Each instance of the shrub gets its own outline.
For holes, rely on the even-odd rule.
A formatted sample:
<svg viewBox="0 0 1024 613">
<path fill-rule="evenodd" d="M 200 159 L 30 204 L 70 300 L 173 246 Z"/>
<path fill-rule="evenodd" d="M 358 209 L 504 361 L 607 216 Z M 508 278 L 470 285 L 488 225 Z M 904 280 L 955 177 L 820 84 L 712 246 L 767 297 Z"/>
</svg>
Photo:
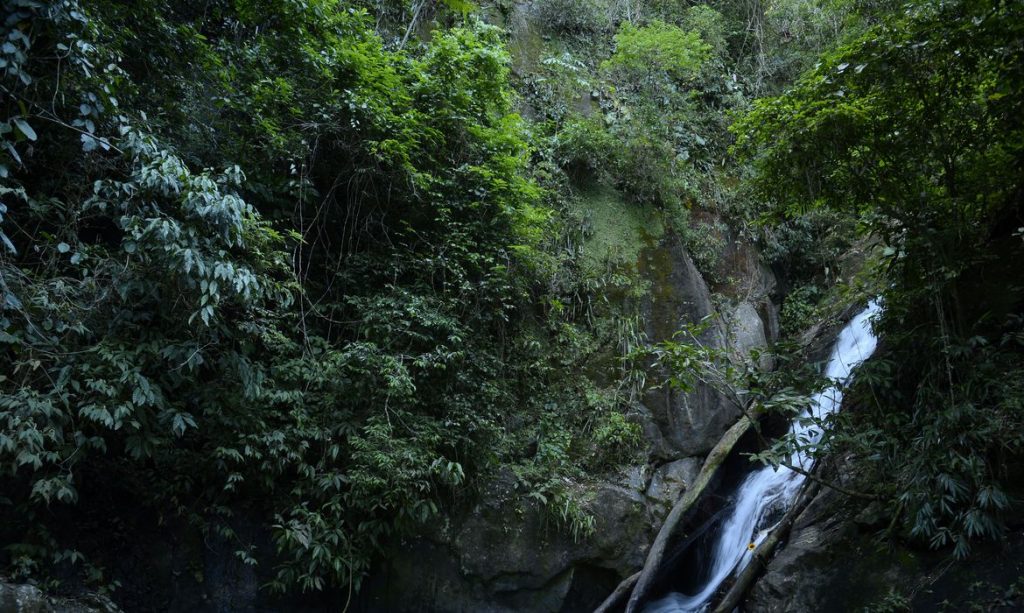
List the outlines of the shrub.
<svg viewBox="0 0 1024 613">
<path fill-rule="evenodd" d="M 623 23 L 615 37 L 615 52 L 602 66 L 607 70 L 626 74 L 631 78 L 643 82 L 664 74 L 677 81 L 684 82 L 693 78 L 698 74 L 703 63 L 710 56 L 711 46 L 703 41 L 699 33 L 684 30 L 677 26 L 656 20 L 645 26 L 638 27 L 628 22 Z"/>
<path fill-rule="evenodd" d="M 623 461 L 639 448 L 643 441 L 642 429 L 639 424 L 630 421 L 623 413 L 616 411 L 611 411 L 601 418 L 594 430 L 593 439 L 598 449 L 598 455 L 605 464 L 615 464 Z"/>
</svg>

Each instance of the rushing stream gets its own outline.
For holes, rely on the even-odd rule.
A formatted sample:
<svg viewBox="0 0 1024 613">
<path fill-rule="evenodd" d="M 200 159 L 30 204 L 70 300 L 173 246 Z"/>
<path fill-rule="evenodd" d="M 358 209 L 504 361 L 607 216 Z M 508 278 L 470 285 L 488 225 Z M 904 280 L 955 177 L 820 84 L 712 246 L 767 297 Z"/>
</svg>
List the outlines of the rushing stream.
<svg viewBox="0 0 1024 613">
<path fill-rule="evenodd" d="M 756 548 L 774 527 L 794 500 L 805 477 L 789 469 L 766 466 L 753 470 L 743 481 L 737 491 L 734 505 L 716 534 L 712 535 L 714 542 L 708 569 L 702 569 L 706 579 L 695 594 L 673 593 L 644 607 L 644 613 L 699 612 L 707 607 L 711 598 L 726 579 L 746 566 Z M 880 309 L 879 303 L 872 301 L 865 310 L 852 319 L 839 334 L 826 368 L 826 374 L 835 384 L 812 397 L 810 411 L 816 417 L 824 417 L 840 408 L 843 394 L 842 390 L 849 381 L 853 370 L 874 352 L 877 340 L 871 329 L 870 320 Z M 797 418 L 790 427 L 799 438 L 815 442 L 821 438 L 821 431 Z M 809 471 L 813 460 L 803 454 L 795 453 L 789 463 Z"/>
</svg>

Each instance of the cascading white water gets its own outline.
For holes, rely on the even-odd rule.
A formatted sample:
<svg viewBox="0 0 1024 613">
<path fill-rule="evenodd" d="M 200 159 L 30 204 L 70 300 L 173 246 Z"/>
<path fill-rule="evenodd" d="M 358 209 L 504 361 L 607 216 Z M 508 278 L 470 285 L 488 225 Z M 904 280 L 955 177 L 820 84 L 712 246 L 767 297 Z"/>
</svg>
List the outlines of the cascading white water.
<svg viewBox="0 0 1024 613">
<path fill-rule="evenodd" d="M 728 577 L 744 568 L 752 557 L 752 552 L 771 531 L 794 500 L 805 477 L 789 468 L 765 466 L 754 470 L 738 488 L 734 507 L 717 534 L 712 553 L 710 571 L 706 583 L 694 594 L 673 593 L 646 606 L 643 613 L 676 613 L 701 612 L 709 606 L 709 600 Z M 841 405 L 844 387 L 849 383 L 852 371 L 874 352 L 878 341 L 871 330 L 870 319 L 881 310 L 877 301 L 872 301 L 865 310 L 852 319 L 839 334 L 826 368 L 826 376 L 834 382 L 833 386 L 812 397 L 810 412 L 815 418 L 822 418 L 837 410 Z M 816 444 L 823 434 L 804 419 L 798 418 L 791 425 L 792 432 L 800 439 Z M 808 471 L 811 467 L 812 459 L 795 452 L 790 459 L 790 464 Z"/>
</svg>

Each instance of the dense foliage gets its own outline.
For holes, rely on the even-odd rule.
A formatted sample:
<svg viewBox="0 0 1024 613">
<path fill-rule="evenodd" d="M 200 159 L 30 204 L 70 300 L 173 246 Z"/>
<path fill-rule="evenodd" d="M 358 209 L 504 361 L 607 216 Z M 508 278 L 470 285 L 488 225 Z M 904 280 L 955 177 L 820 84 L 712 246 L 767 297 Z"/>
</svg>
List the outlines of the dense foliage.
<svg viewBox="0 0 1024 613">
<path fill-rule="evenodd" d="M 629 257 L 583 258 L 590 221 L 582 195 L 599 184 L 617 197 L 613 205 L 653 214 L 643 240 L 679 237 L 712 283 L 726 239 L 756 239 L 788 292 L 782 310 L 783 333 L 796 335 L 821 318 L 820 305 L 884 286 L 883 350 L 860 374 L 860 410 L 844 413 L 819 451 L 849 450 L 868 495 L 893 503 L 894 527 L 963 555 L 971 538 L 999 535 L 1013 499 L 1024 443 L 1024 290 L 1019 263 L 1024 260 L 1024 13 L 1011 0 L 872 2 L 720 0 L 709 5 L 662 1 L 542 0 L 530 5 L 545 30 L 516 32 L 522 47 L 513 61 L 499 19 L 520 10 L 510 3 L 301 0 L 0 0 L 0 530 L 2 571 L 21 577 L 84 577 L 103 585 L 113 548 L 102 540 L 126 524 L 170 525 L 225 542 L 276 591 L 356 588 L 384 547 L 470 502 L 499 469 L 515 478 L 517 491 L 578 539 L 593 529 L 585 490 L 588 477 L 640 458 L 644 437 L 628 410 L 644 377 L 627 358 L 644 340 L 635 303 L 645 290 Z M 669 340 L 656 349 L 684 389 L 698 372 L 737 401 L 794 411 L 804 377 L 781 350 L 772 376 L 724 351 Z M 842 259 L 855 249 L 871 252 L 860 278 L 841 277 Z"/>
<path fill-rule="evenodd" d="M 513 111 L 506 54 L 497 29 L 471 19 L 404 46 L 376 33 L 372 16 L 359 6 L 325 0 L 99 2 L 4 0 L 0 258 L 0 461 L 3 467 L 2 531 L 5 564 L 24 576 L 83 559 L 101 581 L 104 545 L 68 528 L 67 517 L 90 518 L 106 529 L 145 510 L 155 517 L 175 518 L 231 541 L 244 562 L 261 565 L 271 588 L 311 590 L 357 584 L 388 537 L 434 518 L 501 464 L 513 465 L 529 494 L 578 534 L 591 525 L 569 477 L 612 460 L 595 445 L 615 443 L 622 455 L 637 445 L 636 426 L 621 418 L 616 380 L 606 390 L 571 371 L 616 340 L 616 326 L 579 304 L 587 297 L 561 248 L 575 231 L 531 175 L 526 125 Z M 273 551 L 237 535 L 239 509 L 273 535 Z"/>
<path fill-rule="evenodd" d="M 819 65 L 782 96 L 762 100 L 736 127 L 742 148 L 756 161 L 760 193 L 791 212 L 818 207 L 853 218 L 885 245 L 878 271 L 885 281 L 882 356 L 868 365 L 860 381 L 863 408 L 844 421 L 833 442 L 857 453 L 870 489 L 892 502 L 896 525 L 905 520 L 910 532 L 937 547 L 953 544 L 956 554 L 966 555 L 971 538 L 999 536 L 1011 505 L 1024 445 L 1024 391 L 1021 374 L 1024 285 L 1020 265 L 1024 258 L 1024 97 L 1024 13 L 1019 2 L 953 0 L 910 3 L 885 15 L 861 35 L 823 56 Z"/>
</svg>

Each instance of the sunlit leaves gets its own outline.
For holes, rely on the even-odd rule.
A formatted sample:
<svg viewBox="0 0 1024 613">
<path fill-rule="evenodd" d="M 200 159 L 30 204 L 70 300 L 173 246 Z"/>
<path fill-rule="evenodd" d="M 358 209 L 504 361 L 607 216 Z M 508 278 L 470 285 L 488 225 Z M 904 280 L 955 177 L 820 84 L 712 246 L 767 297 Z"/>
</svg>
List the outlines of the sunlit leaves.
<svg viewBox="0 0 1024 613">
<path fill-rule="evenodd" d="M 711 46 L 703 41 L 699 33 L 691 31 L 685 31 L 676 26 L 656 20 L 645 26 L 637 27 L 628 22 L 624 22 L 615 38 L 616 45 L 614 53 L 605 64 L 605 68 L 612 70 L 623 70 L 646 75 L 660 71 L 676 79 L 684 81 L 699 73 L 701 66 L 710 56 Z M 649 76 L 640 78 L 655 78 Z"/>
</svg>

